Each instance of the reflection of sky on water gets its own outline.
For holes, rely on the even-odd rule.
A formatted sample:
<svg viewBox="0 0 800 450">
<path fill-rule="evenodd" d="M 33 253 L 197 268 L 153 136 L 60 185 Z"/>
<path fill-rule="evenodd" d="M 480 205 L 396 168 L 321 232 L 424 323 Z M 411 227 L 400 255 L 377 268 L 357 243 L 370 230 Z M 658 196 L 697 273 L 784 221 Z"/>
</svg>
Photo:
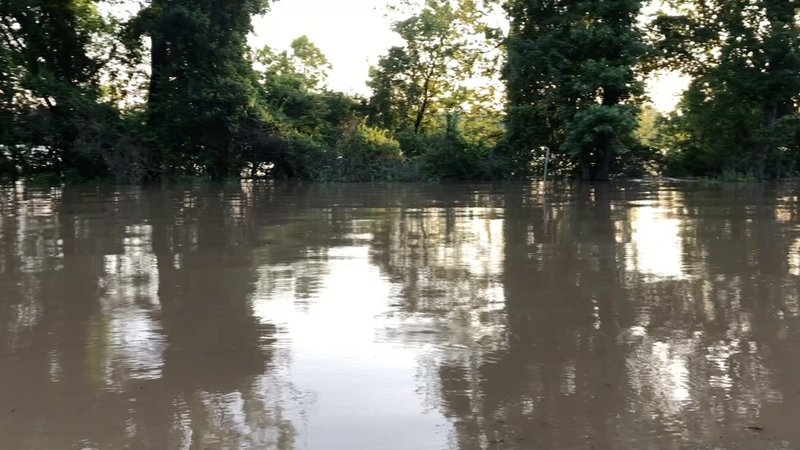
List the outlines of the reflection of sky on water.
<svg viewBox="0 0 800 450">
<path fill-rule="evenodd" d="M 681 220 L 671 215 L 670 210 L 659 206 L 637 206 L 628 211 L 628 220 L 631 230 L 631 239 L 625 246 L 627 269 L 648 276 L 664 278 L 679 278 L 684 276 L 683 245 L 680 234 L 681 230 Z"/>
<path fill-rule="evenodd" d="M 391 215 L 389 221 L 390 234 L 387 242 L 374 245 L 372 261 L 386 272 L 390 280 L 398 289 L 395 296 L 399 310 L 392 314 L 399 320 L 384 331 L 387 339 L 409 339 L 416 342 L 446 342 L 450 345 L 464 345 L 470 348 L 475 342 L 502 339 L 497 326 L 502 322 L 505 305 L 505 293 L 502 279 L 505 259 L 504 221 L 501 210 L 490 208 L 471 208 L 459 207 L 404 211 Z M 425 326 L 431 334 L 424 334 Z"/>
<path fill-rule="evenodd" d="M 303 443 L 304 448 L 342 447 L 347 445 L 357 448 L 437 448 L 442 437 L 437 428 L 443 420 L 435 414 L 419 414 L 420 400 L 413 395 L 416 384 L 414 367 L 419 349 L 378 341 L 374 337 L 391 319 L 385 315 L 390 308 L 393 287 L 368 260 L 369 247 L 334 247 L 329 250 L 327 266 L 319 289 L 305 306 L 298 308 L 294 292 L 287 290 L 255 293 L 254 312 L 257 317 L 275 324 L 282 330 L 280 345 L 291 348 L 290 377 L 294 385 L 311 401 L 297 418 L 309 440 Z M 416 429 L 412 440 L 404 431 L 408 426 Z M 392 431 L 386 430 L 385 423 L 393 423 Z"/>
<path fill-rule="evenodd" d="M 157 261 L 152 248 L 152 227 L 148 225 L 133 225 L 125 228 L 122 254 L 104 256 L 104 272 L 100 281 L 102 316 L 96 326 L 100 335 L 95 338 L 107 340 L 102 346 L 108 349 L 107 359 L 103 363 L 104 381 L 109 387 L 120 388 L 119 383 L 127 380 L 160 378 L 163 364 L 163 354 L 166 345 L 157 316 L 160 309 L 158 286 L 159 280 Z"/>
<path fill-rule="evenodd" d="M 800 238 L 798 238 L 792 245 L 789 250 L 787 259 L 789 264 L 789 270 L 790 274 L 800 277 Z"/>
<path fill-rule="evenodd" d="M 755 205 L 742 206 L 742 220 L 729 210 L 709 206 L 708 211 L 713 220 L 699 221 L 696 216 L 686 217 L 685 201 L 672 192 L 669 197 L 661 196 L 658 202 L 645 202 L 630 210 L 631 241 L 625 248 L 628 268 L 643 276 L 646 283 L 631 284 L 629 288 L 641 304 L 636 324 L 621 335 L 621 342 L 628 347 L 626 363 L 631 385 L 639 398 L 637 414 L 644 412 L 658 418 L 677 437 L 692 443 L 731 419 L 741 420 L 783 400 L 781 393 L 772 386 L 773 371 L 765 364 L 764 358 L 768 351 L 758 342 L 751 303 L 769 301 L 765 294 L 753 295 L 753 286 L 758 277 L 742 274 L 744 267 L 735 267 L 740 272 L 728 273 L 723 268 L 737 258 L 759 270 L 768 270 L 759 266 L 758 249 L 739 250 L 739 244 L 755 240 L 763 223 L 753 220 L 763 211 Z M 687 416 L 699 411 L 708 411 L 704 428 L 694 428 Z M 781 297 L 783 304 L 790 309 L 797 292 L 789 289 Z M 778 211 L 776 222 L 786 222 L 788 214 Z M 789 273 L 793 270 L 792 249 L 788 250 Z M 710 239 L 704 242 L 697 238 L 711 231 Z M 659 319 L 668 310 L 673 317 Z M 781 443 L 776 448 L 785 448 Z"/>
<path fill-rule="evenodd" d="M 44 310 L 41 301 L 41 286 L 36 276 L 43 271 L 57 271 L 63 268 L 63 242 L 53 228 L 58 225 L 58 218 L 54 211 L 61 196 L 61 188 L 53 188 L 45 190 L 28 190 L 23 183 L 19 182 L 12 188 L 2 190 L 3 194 L 0 198 L 0 241 L 5 244 L 0 249 L 0 275 L 19 273 L 19 279 L 16 283 L 20 290 L 22 301 L 9 305 L 12 311 L 11 315 L 9 349 L 20 348 L 30 344 L 31 334 L 34 327 L 41 319 Z M 0 286 L 0 300 L 2 296 L 3 286 Z"/>
<path fill-rule="evenodd" d="M 171 419 L 173 432 L 171 448 L 190 450 L 197 448 L 276 449 L 290 449 L 292 439 L 287 432 L 291 427 L 278 409 L 270 404 L 277 401 L 275 389 L 270 385 L 258 384 L 252 393 L 233 392 L 227 393 L 199 392 L 193 398 L 176 400 L 176 411 Z M 267 376 L 264 380 L 276 382 Z M 196 414 L 198 410 L 204 411 L 201 415 Z"/>
<path fill-rule="evenodd" d="M 64 270 L 63 240 L 59 233 L 60 217 L 57 211 L 61 195 L 61 188 L 43 189 L 28 189 L 21 181 L 11 187 L 0 190 L 0 380 L 6 388 L 6 393 L 0 393 L 5 409 L 11 396 L 7 393 L 25 392 L 34 393 L 25 384 L 35 379 L 52 382 L 60 379 L 64 370 L 62 362 L 62 344 L 42 334 L 43 325 L 48 316 L 53 317 L 52 305 L 47 304 L 48 290 L 46 275 L 51 277 Z M 36 371 L 27 366 L 19 380 L 8 374 L 20 361 L 37 361 L 41 370 Z M 3 427 L 0 420 L 0 436 L 13 436 L 16 431 L 14 426 Z M 33 388 L 41 392 L 46 392 L 47 384 Z M 49 340 L 51 344 L 43 346 Z"/>
<path fill-rule="evenodd" d="M 634 342 L 633 346 L 634 350 L 629 353 L 626 362 L 632 388 L 637 395 L 630 399 L 637 404 L 631 407 L 638 407 L 642 398 L 646 398 L 645 404 L 659 412 L 675 419 L 681 414 L 684 404 L 690 400 L 688 358 L 694 354 L 695 349 L 693 340 L 688 338 L 676 338 L 665 341 L 654 340 L 648 336 L 642 327 L 633 327 L 630 331 L 630 339 Z"/>
<path fill-rule="evenodd" d="M 503 309 L 502 271 L 504 258 L 503 219 L 496 218 L 498 212 L 479 208 L 432 208 L 428 210 L 387 210 L 379 219 L 363 219 L 376 213 L 370 210 L 353 211 L 342 228 L 345 240 L 351 240 L 356 246 L 335 246 L 293 264 L 261 265 L 253 309 L 257 317 L 276 324 L 280 331 L 277 346 L 290 348 L 289 378 L 310 402 L 295 422 L 304 424 L 308 448 L 355 446 L 362 448 L 440 448 L 452 432 L 434 406 L 442 399 L 432 383 L 437 365 L 444 359 L 468 364 L 472 348 L 487 336 L 497 336 L 485 314 Z M 311 293 L 297 284 L 297 274 L 317 273 Z M 416 429 L 412 439 L 403 429 Z M 407 305 L 411 291 L 414 295 L 414 305 Z M 381 424 L 395 423 L 390 432 Z"/>
</svg>

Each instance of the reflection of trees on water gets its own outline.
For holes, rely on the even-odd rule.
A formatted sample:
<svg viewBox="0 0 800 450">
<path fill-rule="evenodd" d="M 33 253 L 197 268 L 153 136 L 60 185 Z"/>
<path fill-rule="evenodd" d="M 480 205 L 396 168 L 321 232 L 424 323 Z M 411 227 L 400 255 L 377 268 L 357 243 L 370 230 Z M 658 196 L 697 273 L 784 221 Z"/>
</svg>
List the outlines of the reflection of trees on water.
<svg viewBox="0 0 800 450">
<path fill-rule="evenodd" d="M 455 333 L 458 320 L 469 323 L 465 330 L 474 330 L 475 325 L 483 321 L 489 326 L 502 321 L 495 316 L 502 313 L 503 218 L 501 210 L 493 206 L 503 199 L 501 195 L 479 194 L 469 187 L 415 186 L 350 186 L 313 187 L 296 194 L 290 193 L 274 205 L 270 214 L 290 220 L 261 227 L 258 237 L 264 245 L 254 253 L 260 263 L 259 292 L 269 292 L 271 297 L 287 296 L 301 302 L 318 289 L 329 268 L 330 252 L 335 248 L 368 247 L 371 262 L 380 268 L 397 288 L 398 326 L 386 333 L 400 333 L 413 340 L 441 326 L 425 327 L 426 321 L 439 320 L 450 325 Z M 264 212 L 267 208 L 263 203 L 257 209 Z M 353 274 L 353 282 L 358 283 L 358 274 Z M 405 318 L 419 323 L 403 322 Z"/>
<path fill-rule="evenodd" d="M 454 442 L 466 449 L 501 441 L 508 448 L 537 446 L 616 446 L 648 436 L 678 438 L 675 447 L 714 439 L 720 431 L 735 440 L 764 410 L 779 402 L 790 381 L 772 368 L 771 354 L 796 352 L 791 345 L 776 345 L 775 333 L 790 329 L 784 321 L 796 316 L 797 285 L 792 277 L 792 246 L 799 234 L 789 224 L 786 204 L 765 202 L 772 194 L 755 194 L 736 207 L 742 196 L 717 196 L 712 192 L 652 187 L 621 189 L 598 186 L 594 188 L 558 188 L 549 195 L 546 210 L 535 192 L 513 187 L 478 198 L 468 189 L 442 192 L 408 189 L 387 205 L 381 194 L 356 190 L 342 196 L 327 193 L 290 225 L 264 229 L 261 239 L 277 244 L 261 250 L 263 261 L 290 261 L 269 266 L 273 275 L 260 278 L 272 293 L 296 274 L 310 274 L 305 290 L 312 293 L 324 275 L 330 246 L 369 245 L 371 259 L 397 288 L 392 320 L 380 339 L 433 346 L 417 360 L 426 404 L 438 406 L 455 424 Z M 289 285 L 287 293 L 301 299 L 304 289 Z"/>
<path fill-rule="evenodd" d="M 422 354 L 418 360 L 421 379 L 420 394 L 427 396 L 426 405 L 433 406 L 439 403 L 439 391 L 429 383 L 441 362 L 477 366 L 481 354 L 474 351 L 476 346 L 487 350 L 504 345 L 503 334 L 493 330 L 504 322 L 502 279 L 503 257 L 503 212 L 492 206 L 503 197 L 476 194 L 474 189 L 453 187 L 443 190 L 438 186 L 390 187 L 349 186 L 341 189 L 329 187 L 305 203 L 306 209 L 285 224 L 263 227 L 258 236 L 268 244 L 256 252 L 260 274 L 258 292 L 268 293 L 273 308 L 278 308 L 279 298 L 288 299 L 301 307 L 308 298 L 319 293 L 320 283 L 331 282 L 328 272 L 337 266 L 336 276 L 347 278 L 332 283 L 357 290 L 374 281 L 380 285 L 384 280 L 363 279 L 370 274 L 343 272 L 348 259 L 367 254 L 395 290 L 388 310 L 374 310 L 386 300 L 378 297 L 364 307 L 379 314 L 374 320 L 379 325 L 374 339 L 380 342 L 399 343 L 417 347 L 431 343 L 448 343 L 446 351 Z M 348 319 L 358 322 L 362 314 L 353 312 L 351 317 L 335 315 L 343 320 L 340 326 L 362 330 L 370 327 L 362 323 L 346 324 Z M 349 342 L 350 332 L 340 336 L 331 336 L 332 342 Z M 353 300 L 342 299 L 342 310 L 352 307 Z M 326 305 L 317 305 L 317 313 Z M 279 209 L 273 214 L 284 215 Z M 362 341 L 351 345 L 365 345 Z"/>
<path fill-rule="evenodd" d="M 437 206 L 426 205 L 425 197 L 407 199 L 405 205 L 384 212 L 381 220 L 375 222 L 371 247 L 371 259 L 397 288 L 395 311 L 388 327 L 383 332 L 383 339 L 418 344 L 433 344 L 436 350 L 424 353 L 418 360 L 420 377 L 423 385 L 417 392 L 423 396 L 424 404 L 430 406 L 453 403 L 463 403 L 457 421 L 471 420 L 465 413 L 474 409 L 474 399 L 464 393 L 476 390 L 479 380 L 473 375 L 485 361 L 485 356 L 506 346 L 506 338 L 503 332 L 506 315 L 503 287 L 504 238 L 503 229 L 505 219 L 502 210 L 496 207 L 497 199 L 484 199 L 467 190 L 447 194 L 440 193 L 427 201 L 439 201 Z M 457 399 L 447 395 L 447 379 L 458 378 Z"/>
<path fill-rule="evenodd" d="M 151 448 L 291 448 L 295 432 L 281 409 L 282 385 L 269 370 L 271 327 L 254 320 L 249 299 L 257 276 L 252 267 L 253 218 L 241 189 L 184 191 L 124 189 L 118 192 L 96 192 L 68 189 L 54 193 L 20 188 L 3 192 L 3 221 L 0 225 L 0 284 L 4 296 L 0 308 L 0 336 L 6 344 L 1 352 L 0 395 L 15 414 L 0 420 L 0 430 L 6 443 L 26 447 Z"/>
<path fill-rule="evenodd" d="M 553 186 L 544 205 L 538 191 L 519 187 L 289 187 L 278 190 L 252 184 L 221 189 L 88 191 L 72 189 L 38 190 L 20 186 L 0 191 L 0 398 L 16 412 L 0 420 L 0 436 L 23 447 L 124 447 L 140 448 L 293 447 L 297 432 L 285 405 L 294 394 L 279 369 L 292 356 L 271 345 L 277 331 L 269 316 L 254 315 L 251 299 L 264 293 L 289 298 L 302 308 L 328 278 L 332 259 L 364 257 L 339 247 L 360 247 L 396 290 L 377 339 L 419 348 L 418 374 L 426 406 L 437 408 L 454 423 L 453 444 L 465 449 L 502 443 L 503 448 L 611 447 L 654 446 L 648 437 L 667 447 L 681 448 L 726 439 L 753 439 L 742 427 L 757 424 L 760 417 L 785 415 L 799 401 L 784 394 L 797 391 L 794 361 L 800 361 L 800 235 L 797 197 L 787 188 L 743 189 L 734 193 L 681 187 Z M 23 386 L 48 387 L 33 392 Z"/>
<path fill-rule="evenodd" d="M 455 418 L 472 417 L 475 421 L 457 422 L 460 447 L 473 448 L 493 442 L 524 448 L 539 446 L 574 446 L 584 443 L 584 429 L 595 428 L 602 432 L 609 425 L 587 413 L 591 401 L 584 394 L 588 389 L 602 395 L 607 406 L 615 400 L 603 385 L 616 377 L 621 357 L 608 349 L 613 345 L 615 322 L 619 319 L 616 305 L 618 289 L 608 281 L 617 278 L 614 229 L 609 219 L 612 213 L 607 202 L 607 192 L 565 192 L 563 198 L 552 198 L 553 204 L 568 201 L 575 206 L 553 210 L 546 221 L 541 207 L 530 201 L 525 191 L 511 192 L 506 200 L 505 282 L 508 347 L 487 356 L 487 361 L 472 378 L 480 380 L 479 389 L 472 392 L 480 401 L 468 403 L 457 398 L 463 395 L 459 378 L 442 380 L 446 398 L 453 398 L 447 405 L 477 408 L 470 411 L 454 409 L 448 413 Z M 448 368 L 442 374 L 459 374 L 457 368 Z"/>
<path fill-rule="evenodd" d="M 377 224 L 371 248 L 372 261 L 384 270 L 390 281 L 398 287 L 398 320 L 396 326 L 386 332 L 397 337 L 419 340 L 421 335 L 413 336 L 415 332 L 445 331 L 446 336 L 434 336 L 435 341 L 445 341 L 452 345 L 469 345 L 482 340 L 482 346 L 502 345 L 502 338 L 493 330 L 504 321 L 502 281 L 503 247 L 503 215 L 498 209 L 465 206 L 436 208 L 402 208 L 385 213 L 385 219 Z M 491 344 L 488 338 L 499 338 Z"/>
<path fill-rule="evenodd" d="M 19 184 L 0 190 L 2 197 L 0 204 L 0 275 L 2 275 L 0 290 L 4 301 L 0 305 L 0 317 L 7 326 L 0 328 L 1 341 L 9 345 L 24 346 L 32 345 L 33 337 L 32 328 L 40 320 L 43 313 L 43 306 L 40 296 L 43 287 L 37 282 L 36 271 L 41 270 L 49 272 L 63 268 L 63 244 L 57 240 L 58 222 L 53 216 L 53 208 L 62 192 L 55 188 L 49 192 L 29 192 Z M 28 217 L 19 217 L 17 213 L 24 214 Z"/>
<path fill-rule="evenodd" d="M 620 190 L 600 186 L 590 189 L 559 189 L 551 194 L 548 216 L 526 193 L 510 193 L 506 200 L 505 253 L 506 347 L 487 352 L 477 367 L 443 363 L 438 371 L 445 413 L 454 418 L 460 448 L 475 448 L 502 441 L 504 448 L 593 446 L 606 448 L 662 438 L 678 449 L 690 443 L 715 442 L 722 433 L 730 440 L 754 438 L 743 427 L 756 423 L 765 409 L 788 410 L 781 393 L 796 391 L 791 362 L 797 358 L 798 336 L 785 336 L 785 329 L 797 330 L 797 277 L 791 274 L 791 245 L 800 233 L 794 224 L 769 218 L 786 216 L 787 204 L 767 202 L 775 193 L 723 196 L 689 190 L 686 197 L 674 191 Z M 657 234 L 643 234 L 641 221 L 666 219 L 671 229 L 656 227 Z"/>
</svg>

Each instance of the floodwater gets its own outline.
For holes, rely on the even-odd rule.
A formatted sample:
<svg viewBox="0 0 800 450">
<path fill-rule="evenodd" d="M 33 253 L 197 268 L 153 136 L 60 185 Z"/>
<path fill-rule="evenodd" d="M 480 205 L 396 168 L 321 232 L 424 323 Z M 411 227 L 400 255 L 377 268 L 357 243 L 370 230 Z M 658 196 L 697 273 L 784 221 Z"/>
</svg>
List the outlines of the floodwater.
<svg viewBox="0 0 800 450">
<path fill-rule="evenodd" d="M 796 186 L 703 185 L 688 183 L 642 183 L 538 186 L 500 185 L 368 185 L 278 186 L 258 183 L 215 187 L 201 185 L 155 188 L 42 188 L 13 185 L 0 189 L 0 446 L 4 449 L 648 449 L 800 449 L 800 189 Z"/>
</svg>

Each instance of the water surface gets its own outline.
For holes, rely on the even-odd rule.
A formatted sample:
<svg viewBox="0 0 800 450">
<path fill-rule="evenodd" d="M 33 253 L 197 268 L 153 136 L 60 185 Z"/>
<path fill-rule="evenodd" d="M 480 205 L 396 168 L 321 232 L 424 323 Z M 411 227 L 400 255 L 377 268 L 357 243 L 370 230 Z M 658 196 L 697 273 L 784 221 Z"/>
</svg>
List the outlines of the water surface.
<svg viewBox="0 0 800 450">
<path fill-rule="evenodd" d="M 609 185 L 477 185 L 189 186 L 154 188 L 37 188 L 19 184 L 0 188 L 0 449 L 569 449 L 800 448 L 800 190 L 795 186 L 758 186 L 628 183 Z"/>
</svg>

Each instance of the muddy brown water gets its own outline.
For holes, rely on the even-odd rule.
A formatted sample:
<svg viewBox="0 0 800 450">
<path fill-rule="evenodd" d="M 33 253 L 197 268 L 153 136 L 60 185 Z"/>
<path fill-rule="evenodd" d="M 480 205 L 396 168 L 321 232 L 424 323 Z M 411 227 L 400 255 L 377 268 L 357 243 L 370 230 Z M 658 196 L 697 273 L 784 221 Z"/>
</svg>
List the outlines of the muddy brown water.
<svg viewBox="0 0 800 450">
<path fill-rule="evenodd" d="M 11 184 L 0 191 L 0 449 L 709 449 L 800 449 L 800 190 L 796 187 L 633 182 L 608 185 L 505 185 L 373 185 L 277 186 L 266 184 L 148 188 L 45 188 Z"/>
</svg>

